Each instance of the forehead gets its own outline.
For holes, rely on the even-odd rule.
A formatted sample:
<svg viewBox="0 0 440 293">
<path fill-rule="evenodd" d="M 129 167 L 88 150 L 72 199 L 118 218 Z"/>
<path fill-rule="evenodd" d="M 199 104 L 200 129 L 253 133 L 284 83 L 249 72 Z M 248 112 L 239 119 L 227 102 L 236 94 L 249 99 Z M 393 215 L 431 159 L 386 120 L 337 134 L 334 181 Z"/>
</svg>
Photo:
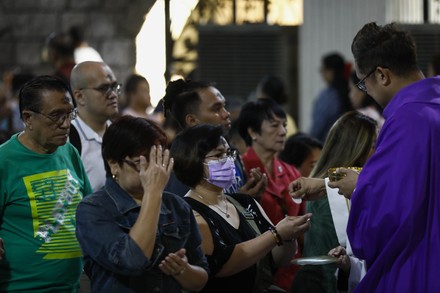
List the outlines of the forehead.
<svg viewBox="0 0 440 293">
<path fill-rule="evenodd" d="M 72 108 L 73 106 L 72 98 L 69 92 L 64 92 L 56 90 L 43 90 L 41 93 L 40 107 L 43 109 L 48 111 L 48 112 L 62 108 L 66 108 L 67 107 Z"/>
<path fill-rule="evenodd" d="M 272 117 L 267 118 L 269 119 L 264 119 L 263 124 L 266 120 L 267 123 L 282 123 L 286 122 L 286 118 L 282 118 L 275 115 L 276 114 L 272 112 Z"/>
<path fill-rule="evenodd" d="M 93 66 L 93 70 L 91 71 L 90 78 L 91 81 L 99 84 L 112 82 L 116 80 L 116 78 L 114 74 L 110 68 L 108 66 L 100 64 L 95 64 L 97 65 Z"/>
<path fill-rule="evenodd" d="M 223 151 L 227 151 L 225 150 L 229 149 L 229 145 L 225 138 L 224 137 L 220 137 L 220 139 L 219 143 L 216 148 L 211 151 L 219 151 L 217 150 Z"/>
<path fill-rule="evenodd" d="M 219 90 L 214 87 L 209 87 L 202 89 L 198 90 L 199 95 L 201 100 L 201 106 L 207 108 L 211 107 L 216 104 L 221 103 L 225 103 L 226 101 L 224 97 L 220 92 Z"/>
</svg>

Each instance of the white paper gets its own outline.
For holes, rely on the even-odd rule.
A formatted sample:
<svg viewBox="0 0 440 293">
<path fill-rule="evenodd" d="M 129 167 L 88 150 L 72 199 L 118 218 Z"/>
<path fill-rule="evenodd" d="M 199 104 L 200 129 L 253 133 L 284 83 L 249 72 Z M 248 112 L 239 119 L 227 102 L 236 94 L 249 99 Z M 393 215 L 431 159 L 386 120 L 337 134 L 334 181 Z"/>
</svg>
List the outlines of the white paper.
<svg viewBox="0 0 440 293">
<path fill-rule="evenodd" d="M 343 196 L 338 193 L 339 188 L 331 188 L 328 186 L 329 178 L 325 178 L 325 183 L 327 195 L 332 216 L 338 240 L 341 246 L 346 247 L 346 231 L 349 213 L 349 209 L 350 201 Z"/>
</svg>

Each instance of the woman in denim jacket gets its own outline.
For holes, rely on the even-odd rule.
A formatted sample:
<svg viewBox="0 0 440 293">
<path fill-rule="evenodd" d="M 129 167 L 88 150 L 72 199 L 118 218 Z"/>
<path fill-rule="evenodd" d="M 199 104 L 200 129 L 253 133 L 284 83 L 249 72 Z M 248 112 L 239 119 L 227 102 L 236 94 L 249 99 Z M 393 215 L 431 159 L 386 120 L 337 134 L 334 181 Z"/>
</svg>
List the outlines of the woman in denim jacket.
<svg viewBox="0 0 440 293">
<path fill-rule="evenodd" d="M 183 289 L 189 291 L 200 291 L 207 281 L 208 264 L 201 250 L 201 238 L 191 209 L 183 199 L 172 194 L 163 192 L 173 166 L 173 160 L 169 155 L 169 151 L 163 149 L 166 145 L 166 135 L 156 124 L 143 118 L 124 116 L 110 126 L 103 137 L 102 152 L 108 178 L 104 188 L 84 198 L 77 208 L 77 236 L 83 250 L 85 265 L 84 270 L 91 280 L 92 292 L 179 292 Z"/>
</svg>

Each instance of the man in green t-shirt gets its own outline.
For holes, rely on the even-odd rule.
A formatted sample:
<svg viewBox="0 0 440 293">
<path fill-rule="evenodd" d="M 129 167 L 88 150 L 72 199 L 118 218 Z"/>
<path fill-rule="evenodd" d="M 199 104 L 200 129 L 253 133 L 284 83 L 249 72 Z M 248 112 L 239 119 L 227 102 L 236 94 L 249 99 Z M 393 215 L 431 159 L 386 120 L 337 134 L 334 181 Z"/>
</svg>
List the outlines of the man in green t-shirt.
<svg viewBox="0 0 440 293">
<path fill-rule="evenodd" d="M 4 254 L 0 262 L 0 292 L 19 292 L 25 291 L 38 292 L 77 292 L 82 268 L 82 254 L 75 236 L 76 223 L 75 218 L 76 207 L 83 197 L 91 192 L 90 184 L 77 151 L 71 144 L 67 142 L 71 122 L 77 115 L 72 102 L 72 98 L 67 85 L 56 77 L 48 76 L 39 76 L 24 85 L 19 93 L 19 104 L 21 117 L 25 125 L 25 131 L 14 135 L 7 142 L 0 146 L 0 236 L 4 243 Z"/>
</svg>

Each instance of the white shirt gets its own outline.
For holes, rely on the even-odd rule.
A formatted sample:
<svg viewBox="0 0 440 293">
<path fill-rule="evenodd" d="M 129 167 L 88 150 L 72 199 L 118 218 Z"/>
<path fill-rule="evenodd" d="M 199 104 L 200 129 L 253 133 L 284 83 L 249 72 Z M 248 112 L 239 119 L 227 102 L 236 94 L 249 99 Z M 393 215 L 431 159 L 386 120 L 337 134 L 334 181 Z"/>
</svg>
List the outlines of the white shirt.
<svg viewBox="0 0 440 293">
<path fill-rule="evenodd" d="M 72 120 L 72 124 L 77 130 L 81 140 L 81 158 L 93 190 L 93 192 L 98 190 L 104 186 L 106 178 L 106 173 L 102 156 L 102 152 L 101 148 L 102 144 L 102 137 L 100 136 L 92 129 L 79 117 L 74 120 Z M 109 125 L 112 123 L 108 120 L 107 125 Z"/>
<path fill-rule="evenodd" d="M 78 64 L 86 61 L 90 61 L 103 62 L 103 60 L 100 54 L 92 47 L 86 46 L 88 47 L 79 47 L 75 49 L 74 54 L 75 63 Z"/>
</svg>

